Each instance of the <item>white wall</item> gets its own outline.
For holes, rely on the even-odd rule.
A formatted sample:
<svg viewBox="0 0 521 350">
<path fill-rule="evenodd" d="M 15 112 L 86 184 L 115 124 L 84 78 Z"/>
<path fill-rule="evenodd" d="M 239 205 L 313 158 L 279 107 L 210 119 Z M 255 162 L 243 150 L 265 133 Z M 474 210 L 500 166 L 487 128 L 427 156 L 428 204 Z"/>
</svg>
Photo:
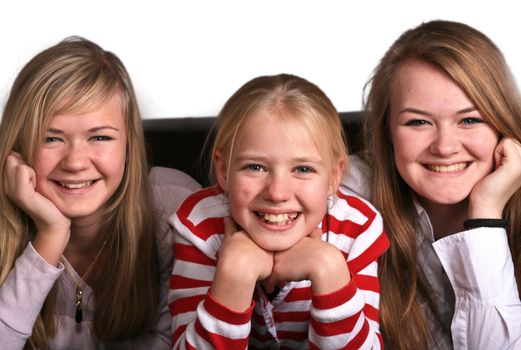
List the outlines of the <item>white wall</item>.
<svg viewBox="0 0 521 350">
<path fill-rule="evenodd" d="M 10 87 L 19 69 L 36 53 L 70 35 L 81 35 L 116 53 L 124 62 L 133 79 L 144 118 L 153 118 L 215 115 L 229 96 L 242 84 L 257 75 L 287 72 L 302 76 L 318 84 L 331 98 L 339 111 L 359 110 L 361 106 L 362 88 L 374 67 L 389 45 L 401 32 L 426 20 L 445 19 L 466 22 L 487 34 L 502 50 L 517 79 L 521 79 L 520 12 L 515 10 L 515 1 L 455 0 L 421 1 L 415 0 L 376 1 L 304 0 L 243 0 L 127 1 L 93 0 L 85 1 L 61 0 L 20 0 L 0 2 L 0 98 L 2 110 Z"/>
</svg>

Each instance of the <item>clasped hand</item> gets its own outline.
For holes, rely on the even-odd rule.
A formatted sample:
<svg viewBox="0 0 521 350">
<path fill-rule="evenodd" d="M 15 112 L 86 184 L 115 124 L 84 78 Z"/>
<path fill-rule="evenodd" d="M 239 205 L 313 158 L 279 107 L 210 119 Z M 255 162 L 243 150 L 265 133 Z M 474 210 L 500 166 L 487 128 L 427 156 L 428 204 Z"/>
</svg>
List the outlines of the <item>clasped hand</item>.
<svg viewBox="0 0 521 350">
<path fill-rule="evenodd" d="M 59 234 L 67 234 L 70 229 L 70 220 L 62 214 L 55 204 L 41 194 L 36 189 L 36 172 L 22 159 L 21 155 L 15 152 L 11 152 L 11 154 L 7 157 L 4 176 L 5 176 L 4 184 L 6 193 L 10 199 L 28 215 L 31 217 L 35 224 L 39 233 L 45 232 L 49 235 L 54 233 Z"/>
<path fill-rule="evenodd" d="M 469 218 L 501 218 L 504 207 L 513 194 L 521 187 L 521 146 L 518 142 L 511 138 L 504 138 L 497 145 L 494 152 L 495 169 L 475 185 L 470 195 Z"/>
<path fill-rule="evenodd" d="M 253 288 L 256 282 L 260 281 L 268 293 L 274 290 L 275 286 L 280 285 L 288 281 L 310 280 L 313 294 L 325 294 L 333 292 L 345 286 L 350 280 L 349 270 L 345 258 L 339 249 L 327 242 L 321 240 L 322 233 L 320 229 L 316 229 L 287 250 L 274 252 L 267 251 L 258 246 L 244 230 L 239 230 L 231 218 L 226 218 L 224 238 L 219 252 L 218 267 L 219 274 L 224 270 L 231 270 L 235 271 L 234 275 L 251 288 L 245 288 L 253 293 Z"/>
</svg>

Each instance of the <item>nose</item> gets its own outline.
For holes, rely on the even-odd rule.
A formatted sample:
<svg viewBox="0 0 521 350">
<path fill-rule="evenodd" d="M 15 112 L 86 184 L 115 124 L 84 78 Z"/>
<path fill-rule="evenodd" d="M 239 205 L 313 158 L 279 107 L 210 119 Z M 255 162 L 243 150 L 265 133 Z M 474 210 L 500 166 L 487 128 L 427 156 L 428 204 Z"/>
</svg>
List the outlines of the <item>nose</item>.
<svg viewBox="0 0 521 350">
<path fill-rule="evenodd" d="M 71 143 L 65 150 L 60 163 L 62 169 L 69 171 L 79 171 L 83 170 L 87 168 L 90 162 L 89 158 L 88 151 L 85 146 L 79 143 Z"/>
<path fill-rule="evenodd" d="M 453 128 L 446 127 L 444 128 L 440 128 L 436 130 L 434 137 L 431 144 L 430 149 L 431 153 L 442 156 L 448 156 L 456 153 L 460 150 L 461 146 L 461 140 L 458 134 L 458 130 L 453 130 Z"/>
<path fill-rule="evenodd" d="M 265 199 L 272 202 L 283 202 L 289 200 L 291 196 L 291 192 L 290 183 L 287 175 L 281 174 L 271 174 L 265 187 L 264 196 Z"/>
</svg>

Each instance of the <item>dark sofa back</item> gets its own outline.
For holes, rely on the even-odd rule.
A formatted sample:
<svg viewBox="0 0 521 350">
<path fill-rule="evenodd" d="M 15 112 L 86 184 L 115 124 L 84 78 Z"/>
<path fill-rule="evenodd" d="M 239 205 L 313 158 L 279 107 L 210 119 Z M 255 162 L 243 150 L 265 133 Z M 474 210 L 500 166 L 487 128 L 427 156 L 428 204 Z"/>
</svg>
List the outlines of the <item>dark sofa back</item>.
<svg viewBox="0 0 521 350">
<path fill-rule="evenodd" d="M 208 185 L 209 161 L 210 143 L 204 150 L 204 145 L 216 119 L 215 117 L 195 117 L 189 118 L 144 119 L 143 123 L 149 161 L 151 166 L 159 166 L 175 168 L 190 175 L 204 186 Z M 362 146 L 362 112 L 343 112 L 339 113 L 344 129 L 350 153 L 354 153 L 360 150 Z"/>
</svg>

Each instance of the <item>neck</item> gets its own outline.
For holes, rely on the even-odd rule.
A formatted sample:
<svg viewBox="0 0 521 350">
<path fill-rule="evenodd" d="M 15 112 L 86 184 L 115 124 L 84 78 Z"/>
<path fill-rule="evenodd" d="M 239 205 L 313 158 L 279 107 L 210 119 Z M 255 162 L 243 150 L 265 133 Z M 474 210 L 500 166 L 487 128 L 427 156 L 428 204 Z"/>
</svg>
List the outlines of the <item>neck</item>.
<svg viewBox="0 0 521 350">
<path fill-rule="evenodd" d="M 106 236 L 101 229 L 101 217 L 88 217 L 90 218 L 73 219 L 71 222 L 71 233 L 69 241 L 64 253 L 67 259 L 79 274 L 84 270 L 85 270 L 99 250 L 106 238 Z"/>
<path fill-rule="evenodd" d="M 440 239 L 463 230 L 463 223 L 466 219 L 468 215 L 468 200 L 464 200 L 458 203 L 449 205 L 435 203 L 419 199 L 419 201 L 426 211 L 429 217 L 434 233 L 435 240 Z"/>
</svg>

